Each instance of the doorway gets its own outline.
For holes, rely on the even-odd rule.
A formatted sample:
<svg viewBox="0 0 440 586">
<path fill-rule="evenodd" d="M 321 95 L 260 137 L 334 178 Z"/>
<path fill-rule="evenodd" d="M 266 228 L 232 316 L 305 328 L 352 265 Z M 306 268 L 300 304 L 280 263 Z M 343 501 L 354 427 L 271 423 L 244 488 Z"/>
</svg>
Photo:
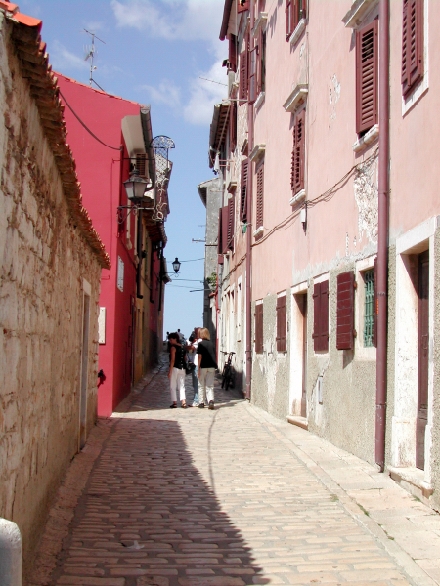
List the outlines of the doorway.
<svg viewBox="0 0 440 586">
<path fill-rule="evenodd" d="M 308 312 L 307 293 L 307 289 L 292 294 L 292 304 L 290 344 L 291 351 L 289 397 L 289 414 L 307 418 L 307 316 Z"/>
<path fill-rule="evenodd" d="M 416 467 L 424 471 L 425 465 L 425 430 L 427 422 L 428 408 L 428 379 L 429 357 L 429 250 L 418 255 L 418 401 L 416 443 Z"/>
<path fill-rule="evenodd" d="M 80 387 L 79 424 L 79 449 L 81 449 L 85 446 L 87 431 L 87 398 L 88 376 L 89 354 L 89 333 L 90 311 L 90 296 L 84 293 L 83 298 L 82 340 L 81 349 L 81 366 Z"/>
</svg>

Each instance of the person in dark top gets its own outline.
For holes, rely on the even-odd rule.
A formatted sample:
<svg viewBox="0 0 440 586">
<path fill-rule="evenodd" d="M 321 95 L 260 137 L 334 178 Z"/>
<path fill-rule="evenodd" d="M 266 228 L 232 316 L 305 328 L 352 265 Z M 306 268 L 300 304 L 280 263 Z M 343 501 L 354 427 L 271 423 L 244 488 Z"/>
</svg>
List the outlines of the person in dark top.
<svg viewBox="0 0 440 586">
<path fill-rule="evenodd" d="M 168 339 L 170 346 L 170 364 L 168 376 L 170 380 L 170 390 L 172 403 L 169 408 L 177 408 L 177 387 L 179 390 L 180 398 L 182 407 L 186 409 L 185 378 L 186 373 L 185 368 L 185 358 L 186 350 L 180 343 L 180 339 L 178 333 L 177 332 L 169 334 Z"/>
<path fill-rule="evenodd" d="M 210 335 L 207 328 L 201 328 L 199 331 L 199 336 L 200 340 L 197 347 L 198 361 L 199 395 L 199 408 L 204 408 L 205 402 L 208 401 L 208 409 L 214 409 L 214 376 L 217 365 L 214 347 L 210 339 Z"/>
</svg>

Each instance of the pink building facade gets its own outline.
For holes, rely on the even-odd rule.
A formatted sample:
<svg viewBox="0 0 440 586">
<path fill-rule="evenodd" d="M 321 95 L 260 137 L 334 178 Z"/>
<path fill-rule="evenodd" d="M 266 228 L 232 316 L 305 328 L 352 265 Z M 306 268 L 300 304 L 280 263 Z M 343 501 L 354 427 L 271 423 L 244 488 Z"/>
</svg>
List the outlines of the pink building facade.
<svg viewBox="0 0 440 586">
<path fill-rule="evenodd" d="M 110 255 L 111 269 L 102 271 L 101 284 L 99 344 L 99 368 L 105 376 L 99 380 L 98 403 L 98 415 L 109 416 L 117 405 L 130 391 L 132 387 L 156 362 L 162 338 L 164 287 L 167 280 L 163 250 L 167 242 L 163 223 L 169 210 L 166 189 L 163 196 L 166 201 L 159 219 L 155 214 L 157 205 L 143 212 L 142 219 L 130 205 L 123 184 L 129 178 L 131 169 L 136 166 L 146 180 L 155 181 L 155 159 L 150 108 L 99 91 L 58 74 L 58 80 L 65 109 L 68 138 L 75 160 L 83 195 L 83 201 Z M 154 203 L 158 203 L 157 189 L 152 191 Z"/>
<path fill-rule="evenodd" d="M 229 41 L 228 94 L 215 110 L 210 135 L 211 166 L 218 170 L 224 185 L 218 237 L 218 269 L 218 349 L 237 352 L 236 368 L 245 397 L 274 415 L 289 420 L 378 466 L 435 508 L 440 508 L 440 478 L 439 337 L 435 327 L 439 317 L 435 266 L 439 262 L 438 221 L 440 206 L 434 192 L 439 172 L 432 159 L 439 140 L 427 123 L 440 99 L 437 43 L 432 24 L 438 21 L 440 7 L 432 0 L 403 0 L 396 2 L 369 0 L 322 2 L 295 0 L 277 2 L 226 0 L 220 38 Z"/>
</svg>

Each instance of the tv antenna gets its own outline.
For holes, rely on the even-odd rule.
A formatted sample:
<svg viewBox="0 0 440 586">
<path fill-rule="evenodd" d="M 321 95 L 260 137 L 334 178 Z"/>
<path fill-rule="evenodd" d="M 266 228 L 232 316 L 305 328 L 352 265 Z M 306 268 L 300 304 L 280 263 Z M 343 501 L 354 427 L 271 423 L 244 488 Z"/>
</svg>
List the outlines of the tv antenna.
<svg viewBox="0 0 440 586">
<path fill-rule="evenodd" d="M 90 73 L 89 84 L 92 88 L 92 84 L 95 84 L 100 90 L 105 91 L 93 78 L 93 72 L 98 68 L 94 63 L 95 57 L 97 54 L 97 49 L 95 46 L 95 38 L 101 42 L 101 43 L 106 44 L 103 40 L 98 37 L 95 33 L 90 31 L 86 29 L 82 29 L 92 37 L 91 45 L 85 47 L 85 56 L 84 61 L 90 61 Z"/>
</svg>

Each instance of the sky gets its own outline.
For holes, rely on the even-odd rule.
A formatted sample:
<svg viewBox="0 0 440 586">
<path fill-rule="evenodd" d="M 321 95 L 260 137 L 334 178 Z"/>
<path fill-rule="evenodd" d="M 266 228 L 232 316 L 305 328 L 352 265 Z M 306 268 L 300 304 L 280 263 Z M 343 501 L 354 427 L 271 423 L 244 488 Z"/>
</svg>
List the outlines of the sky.
<svg viewBox="0 0 440 586">
<path fill-rule="evenodd" d="M 83 29 L 95 33 L 103 42 L 95 40 L 96 54 L 93 78 L 106 92 L 152 107 L 153 134 L 171 137 L 176 147 L 168 152 L 174 166 L 169 187 L 170 212 L 165 227 L 168 241 L 164 251 L 172 281 L 165 288 L 164 332 L 180 329 L 188 337 L 194 327 L 202 325 L 203 303 L 202 290 L 204 243 L 192 240 L 205 240 L 205 209 L 198 195 L 197 185 L 214 177 L 208 166 L 208 140 L 213 108 L 227 93 L 226 69 L 221 67 L 228 54 L 227 42 L 218 41 L 225 0 L 76 0 L 20 0 L 20 11 L 43 21 L 42 35 L 53 69 L 82 83 L 89 83 L 90 65 L 84 60 L 91 46 L 91 37 Z M 182 262 L 179 276 L 175 277 L 171 264 L 176 256 Z"/>
</svg>

